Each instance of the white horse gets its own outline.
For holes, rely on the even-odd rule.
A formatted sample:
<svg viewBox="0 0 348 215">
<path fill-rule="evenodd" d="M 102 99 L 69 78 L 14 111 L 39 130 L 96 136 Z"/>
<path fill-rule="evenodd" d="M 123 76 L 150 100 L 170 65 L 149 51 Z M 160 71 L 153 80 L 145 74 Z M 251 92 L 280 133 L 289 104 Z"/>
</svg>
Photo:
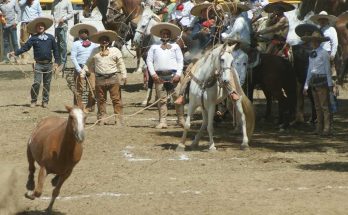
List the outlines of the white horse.
<svg viewBox="0 0 348 215">
<path fill-rule="evenodd" d="M 142 71 L 144 66 L 141 59 L 142 59 L 144 52 L 147 52 L 147 50 L 152 44 L 159 43 L 161 39 L 152 35 L 151 34 L 150 29 L 156 24 L 160 21 L 160 18 L 153 12 L 151 7 L 149 6 L 145 6 L 140 20 L 139 20 L 136 31 L 133 41 L 135 45 L 137 48 L 137 72 L 141 72 Z M 149 86 L 147 90 L 147 95 L 145 99 L 142 103 L 143 105 L 147 105 L 150 100 L 151 100 L 152 90 L 152 86 Z"/>
<path fill-rule="evenodd" d="M 241 149 L 245 149 L 249 147 L 248 143 L 254 130 L 255 117 L 252 105 L 250 101 L 243 92 L 240 86 L 237 73 L 232 66 L 233 57 L 232 52 L 235 46 L 230 46 L 226 44 L 219 46 L 199 60 L 196 63 L 192 72 L 192 79 L 190 87 L 189 98 L 188 111 L 181 143 L 178 144 L 177 150 L 184 150 L 188 130 L 190 129 L 191 122 L 191 118 L 198 106 L 202 106 L 202 114 L 203 120 L 202 125 L 193 142 L 191 148 L 197 147 L 203 131 L 206 127 L 209 135 L 209 150 L 216 150 L 213 138 L 213 124 L 216 106 L 218 99 L 218 82 L 223 86 L 229 84 L 232 80 L 235 83 L 237 92 L 241 95 L 239 100 L 235 104 L 241 120 L 243 135 L 243 141 L 241 145 Z"/>
</svg>

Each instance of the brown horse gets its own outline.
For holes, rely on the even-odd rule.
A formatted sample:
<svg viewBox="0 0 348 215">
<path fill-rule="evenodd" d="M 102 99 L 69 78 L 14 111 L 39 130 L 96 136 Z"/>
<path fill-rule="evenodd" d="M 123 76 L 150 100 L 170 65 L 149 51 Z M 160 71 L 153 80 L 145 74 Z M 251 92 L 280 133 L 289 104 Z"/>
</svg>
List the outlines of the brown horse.
<svg viewBox="0 0 348 215">
<path fill-rule="evenodd" d="M 35 128 L 28 142 L 27 151 L 27 155 L 29 166 L 29 174 L 26 188 L 27 186 L 28 191 L 24 196 L 32 200 L 41 196 L 44 183 L 46 176 L 51 173 L 56 175 L 51 182 L 54 187 L 52 194 L 52 198 L 46 212 L 51 213 L 54 202 L 60 191 L 61 187 L 64 182 L 70 175 L 75 165 L 80 161 L 82 154 L 82 146 L 85 136 L 84 128 L 85 120 L 85 113 L 80 109 L 66 106 L 66 108 L 69 113 L 69 118 L 67 119 L 56 117 L 48 117 L 42 120 Z M 39 172 L 37 185 L 35 186 L 34 176 L 35 170 L 35 161 L 39 164 L 40 168 Z"/>
</svg>

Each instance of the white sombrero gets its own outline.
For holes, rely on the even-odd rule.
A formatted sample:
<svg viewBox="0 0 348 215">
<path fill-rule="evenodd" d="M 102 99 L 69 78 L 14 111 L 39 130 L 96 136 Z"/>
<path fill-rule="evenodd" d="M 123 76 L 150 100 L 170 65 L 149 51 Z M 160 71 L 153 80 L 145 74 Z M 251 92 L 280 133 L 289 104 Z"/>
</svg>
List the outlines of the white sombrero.
<svg viewBox="0 0 348 215">
<path fill-rule="evenodd" d="M 318 15 L 314 15 L 309 19 L 316 24 L 319 24 L 319 19 L 327 19 L 329 23 L 331 26 L 335 25 L 336 21 L 337 21 L 337 17 L 332 15 L 330 15 L 325 11 L 321 11 Z"/>
<path fill-rule="evenodd" d="M 226 12 L 228 12 L 232 9 L 236 8 L 236 7 L 240 9 L 243 13 L 243 11 L 247 11 L 251 9 L 251 8 L 248 4 L 239 2 L 223 2 L 219 4 L 223 7 L 221 8 Z"/>
<path fill-rule="evenodd" d="M 290 11 L 295 9 L 295 7 L 291 4 L 281 1 L 278 1 L 276 2 L 267 4 L 264 8 L 264 11 L 267 13 L 273 13 L 275 11 L 280 9 L 281 10 L 285 12 Z"/>
<path fill-rule="evenodd" d="M 28 23 L 27 27 L 28 33 L 34 34 L 37 33 L 36 30 L 36 25 L 39 23 L 44 23 L 45 27 L 45 30 L 49 29 L 53 24 L 53 20 L 51 18 L 47 17 L 39 17 L 35 19 Z"/>
<path fill-rule="evenodd" d="M 110 40 L 110 42 L 115 41 L 117 38 L 118 37 L 116 32 L 109 30 L 103 30 L 105 31 L 100 31 L 90 36 L 90 41 L 92 41 L 94 43 L 99 43 L 99 41 L 100 37 L 105 36 L 109 38 Z"/>
<path fill-rule="evenodd" d="M 79 31 L 82 30 L 86 30 L 88 31 L 88 35 L 90 36 L 96 33 L 97 31 L 97 29 L 93 26 L 89 24 L 79 23 L 75 25 L 70 29 L 70 34 L 75 38 L 79 37 Z"/>
<path fill-rule="evenodd" d="M 161 37 L 161 36 L 160 32 L 165 29 L 170 31 L 171 33 L 171 39 L 175 39 L 176 38 L 180 35 L 181 31 L 179 27 L 173 24 L 169 23 L 162 22 L 153 26 L 150 31 L 151 31 L 151 34 L 155 35 L 153 36 Z"/>
<path fill-rule="evenodd" d="M 208 1 L 203 1 L 205 2 L 196 5 L 191 9 L 190 13 L 195 16 L 200 16 L 201 14 L 201 12 L 202 10 L 207 8 L 213 5 L 214 4 Z"/>
<path fill-rule="evenodd" d="M 314 31 L 311 36 L 305 36 L 301 37 L 301 41 L 302 40 L 306 42 L 314 40 L 316 40 L 320 42 L 324 42 L 330 40 L 328 37 L 324 37 L 320 32 L 316 31 Z"/>
</svg>

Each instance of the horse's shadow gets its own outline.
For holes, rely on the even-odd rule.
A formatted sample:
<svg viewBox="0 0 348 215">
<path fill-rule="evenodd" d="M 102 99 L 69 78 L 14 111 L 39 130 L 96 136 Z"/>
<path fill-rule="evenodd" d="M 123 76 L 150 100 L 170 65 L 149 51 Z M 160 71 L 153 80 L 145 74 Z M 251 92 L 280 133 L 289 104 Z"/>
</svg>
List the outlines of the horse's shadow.
<svg viewBox="0 0 348 215">
<path fill-rule="evenodd" d="M 297 167 L 303 170 L 318 171 L 328 170 L 329 171 L 344 172 L 348 172 L 348 162 L 324 162 L 326 163 L 310 164 L 306 164 L 300 165 Z"/>
<path fill-rule="evenodd" d="M 41 210 L 31 210 L 27 211 L 24 211 L 16 213 L 16 215 L 46 215 L 48 214 L 47 211 Z M 53 210 L 51 214 L 54 215 L 64 215 L 67 213 L 64 213 L 56 211 Z"/>
<path fill-rule="evenodd" d="M 0 108 L 3 107 L 30 107 L 30 104 L 10 104 L 6 105 L 1 105 Z"/>
<path fill-rule="evenodd" d="M 163 144 L 158 144 L 154 145 L 157 147 L 161 147 L 163 151 L 164 150 L 176 150 L 178 146 L 178 144 L 169 143 L 165 143 Z M 208 145 L 198 145 L 197 147 L 193 148 L 189 145 L 187 145 L 184 150 L 185 151 L 208 151 L 209 147 Z"/>
</svg>

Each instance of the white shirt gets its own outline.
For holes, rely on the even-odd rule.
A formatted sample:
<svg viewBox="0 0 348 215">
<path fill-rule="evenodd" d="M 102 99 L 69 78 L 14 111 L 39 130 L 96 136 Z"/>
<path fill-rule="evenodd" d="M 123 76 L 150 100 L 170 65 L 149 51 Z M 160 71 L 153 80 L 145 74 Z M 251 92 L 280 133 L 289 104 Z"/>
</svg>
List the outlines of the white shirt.
<svg viewBox="0 0 348 215">
<path fill-rule="evenodd" d="M 88 47 L 83 47 L 82 44 L 83 40 L 81 39 L 78 40 L 73 43 L 73 45 L 71 51 L 71 59 L 74 65 L 76 70 L 78 73 L 80 72 L 82 68 L 81 69 L 80 65 L 85 65 L 93 50 L 96 46 L 96 44 L 94 43 L 90 43 L 92 44 Z"/>
<path fill-rule="evenodd" d="M 269 1 L 267 0 L 256 0 L 252 1 L 252 5 L 251 3 L 252 9 L 248 11 L 247 10 L 248 16 L 249 17 L 247 18 L 252 19 L 255 13 L 256 16 L 261 14 L 264 7 L 268 4 L 269 4 Z"/>
<path fill-rule="evenodd" d="M 233 26 L 229 26 L 226 32 L 222 33 L 221 36 L 223 40 L 227 38 L 230 38 L 235 36 L 240 33 L 240 37 L 244 40 L 245 43 L 250 44 L 250 27 L 249 22 L 246 17 L 244 17 L 241 13 L 236 19 L 234 22 Z"/>
<path fill-rule="evenodd" d="M 320 75 L 325 75 L 327 76 L 328 86 L 333 86 L 333 85 L 330 68 L 330 57 L 327 51 L 325 50 L 321 47 L 320 47 L 312 51 L 316 51 L 317 55 L 315 58 L 309 57 L 309 64 L 306 81 L 305 84 L 304 89 L 308 89 L 309 82 L 313 74 Z"/>
<path fill-rule="evenodd" d="M 187 27 L 192 27 L 195 16 L 193 16 L 190 12 L 194 5 L 191 1 L 189 1 L 182 3 L 183 5 L 183 9 L 182 11 L 176 10 L 175 9 L 171 15 L 171 20 L 180 20 L 181 25 Z"/>
<path fill-rule="evenodd" d="M 336 54 L 338 45 L 338 42 L 337 33 L 334 27 L 328 26 L 326 26 L 321 29 L 323 33 L 324 36 L 330 38 L 330 40 L 322 43 L 321 45 L 324 50 L 328 51 L 331 57 L 334 58 Z"/>
<path fill-rule="evenodd" d="M 34 0 L 31 6 L 30 7 L 27 3 L 26 5 L 26 0 L 20 0 L 19 3 L 19 4 L 21 11 L 21 21 L 24 22 L 29 22 L 33 20 L 38 17 L 41 17 L 42 15 L 42 9 L 39 0 Z"/>
<path fill-rule="evenodd" d="M 235 50 L 232 52 L 233 60 L 232 64 L 235 69 L 237 71 L 239 78 L 241 87 L 245 82 L 246 75 L 248 60 L 248 56 L 245 52 L 240 49 L 236 50 Z"/>
<path fill-rule="evenodd" d="M 161 44 L 158 44 L 152 45 L 148 52 L 148 55 L 146 61 L 150 75 L 152 76 L 156 74 L 156 71 L 161 71 L 176 70 L 176 75 L 181 76 L 183 68 L 183 55 L 180 48 L 176 43 L 172 43 L 170 49 L 164 49 L 164 51 L 161 47 Z"/>
<path fill-rule="evenodd" d="M 70 0 L 55 0 L 52 5 L 52 9 L 51 13 L 53 16 L 56 24 L 58 24 L 59 20 L 62 19 L 64 20 L 65 24 L 66 25 L 67 25 L 67 21 L 74 17 L 72 4 Z"/>
</svg>

